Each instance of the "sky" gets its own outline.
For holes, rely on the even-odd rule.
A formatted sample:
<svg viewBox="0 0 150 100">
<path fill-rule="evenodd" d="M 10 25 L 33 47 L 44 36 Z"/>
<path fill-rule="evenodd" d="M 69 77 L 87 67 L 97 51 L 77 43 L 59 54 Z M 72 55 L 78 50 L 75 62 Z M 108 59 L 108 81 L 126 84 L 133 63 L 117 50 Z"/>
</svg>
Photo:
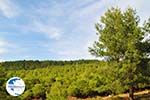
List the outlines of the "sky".
<svg viewBox="0 0 150 100">
<path fill-rule="evenodd" d="M 114 7 L 118 7 L 124 10 L 128 7 L 132 7 L 137 10 L 137 13 L 140 17 L 142 22 L 150 17 L 150 0 L 0 0 L 0 61 L 17 60 L 66 60 L 89 59 L 95 59 L 88 51 L 88 47 L 91 47 L 94 41 L 98 39 L 94 25 L 100 20 L 100 15 L 101 17 L 108 8 Z"/>
</svg>

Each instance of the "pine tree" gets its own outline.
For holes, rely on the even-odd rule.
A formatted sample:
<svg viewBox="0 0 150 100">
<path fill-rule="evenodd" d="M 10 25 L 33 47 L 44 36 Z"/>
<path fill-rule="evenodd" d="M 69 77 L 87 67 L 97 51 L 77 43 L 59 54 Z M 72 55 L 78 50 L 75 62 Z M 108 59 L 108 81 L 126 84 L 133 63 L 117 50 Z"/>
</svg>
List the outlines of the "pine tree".
<svg viewBox="0 0 150 100">
<path fill-rule="evenodd" d="M 136 15 L 136 11 L 129 7 L 126 11 L 122 12 L 119 8 L 111 8 L 102 16 L 100 22 L 99 22 L 95 25 L 97 32 L 97 34 L 99 37 L 98 41 L 95 41 L 93 47 L 90 47 L 89 50 L 92 55 L 99 57 L 104 57 L 109 62 L 117 62 L 119 68 L 118 73 L 117 73 L 122 81 L 123 81 L 122 84 L 127 83 L 128 83 L 129 87 L 130 87 L 129 91 L 129 95 L 131 99 L 132 100 L 133 98 L 133 89 L 135 84 L 137 84 L 138 76 L 140 73 L 139 68 L 141 64 L 143 59 L 148 59 L 148 58 L 150 51 L 150 43 L 149 39 L 145 40 L 144 37 L 146 34 L 150 34 L 150 20 L 143 25 L 144 26 L 139 26 L 140 20 L 139 16 Z"/>
</svg>

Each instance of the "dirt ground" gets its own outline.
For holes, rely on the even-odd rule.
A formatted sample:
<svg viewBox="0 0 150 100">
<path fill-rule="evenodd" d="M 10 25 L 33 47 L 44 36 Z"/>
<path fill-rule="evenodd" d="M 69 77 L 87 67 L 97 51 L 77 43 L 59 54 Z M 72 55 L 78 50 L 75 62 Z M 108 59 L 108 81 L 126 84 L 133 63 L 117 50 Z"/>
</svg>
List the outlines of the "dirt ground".
<svg viewBox="0 0 150 100">
<path fill-rule="evenodd" d="M 118 94 L 120 95 L 110 96 L 112 95 L 104 97 L 96 96 L 97 97 L 83 99 L 74 97 L 68 97 L 68 100 L 129 100 L 128 95 L 129 94 Z M 134 93 L 134 99 L 137 100 L 150 100 L 150 90 L 144 90 L 146 91 L 142 91 Z"/>
</svg>

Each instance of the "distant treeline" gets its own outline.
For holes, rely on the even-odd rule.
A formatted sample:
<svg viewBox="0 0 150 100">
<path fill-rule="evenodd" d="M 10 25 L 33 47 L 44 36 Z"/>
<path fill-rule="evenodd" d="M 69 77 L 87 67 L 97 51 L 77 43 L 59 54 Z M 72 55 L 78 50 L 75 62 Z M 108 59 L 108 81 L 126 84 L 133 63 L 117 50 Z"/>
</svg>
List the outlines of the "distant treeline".
<svg viewBox="0 0 150 100">
<path fill-rule="evenodd" d="M 6 69 L 7 70 L 15 70 L 26 69 L 30 70 L 28 69 L 43 68 L 53 66 L 61 66 L 70 65 L 85 64 L 94 63 L 98 63 L 101 61 L 95 60 L 77 60 L 71 61 L 73 60 L 69 61 L 60 61 L 48 60 L 44 61 L 34 60 L 21 60 L 19 61 L 8 61 L 0 63 L 0 65 Z"/>
</svg>

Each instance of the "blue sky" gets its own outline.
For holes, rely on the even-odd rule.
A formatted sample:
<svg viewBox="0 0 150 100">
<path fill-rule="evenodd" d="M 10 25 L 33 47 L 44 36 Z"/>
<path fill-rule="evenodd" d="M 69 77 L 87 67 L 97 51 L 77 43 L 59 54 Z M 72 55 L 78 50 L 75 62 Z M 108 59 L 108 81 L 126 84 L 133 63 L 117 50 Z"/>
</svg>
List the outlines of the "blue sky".
<svg viewBox="0 0 150 100">
<path fill-rule="evenodd" d="M 34 59 L 41 60 L 63 60 L 86 59 L 94 59 L 94 57 L 90 55 L 88 51 L 88 47 L 93 45 L 92 44 L 97 38 L 95 30 L 94 25 L 104 13 L 107 9 L 113 6 L 117 6 L 124 10 L 129 6 L 133 7 L 133 8 L 137 9 L 137 14 L 141 16 L 141 21 L 143 21 L 150 16 L 150 11 L 149 13 L 150 5 L 149 7 L 150 1 L 148 0 L 0 0 L 0 61 L 11 60 L 22 60 L 26 59 L 27 60 L 31 59 L 36 60 Z"/>
</svg>

